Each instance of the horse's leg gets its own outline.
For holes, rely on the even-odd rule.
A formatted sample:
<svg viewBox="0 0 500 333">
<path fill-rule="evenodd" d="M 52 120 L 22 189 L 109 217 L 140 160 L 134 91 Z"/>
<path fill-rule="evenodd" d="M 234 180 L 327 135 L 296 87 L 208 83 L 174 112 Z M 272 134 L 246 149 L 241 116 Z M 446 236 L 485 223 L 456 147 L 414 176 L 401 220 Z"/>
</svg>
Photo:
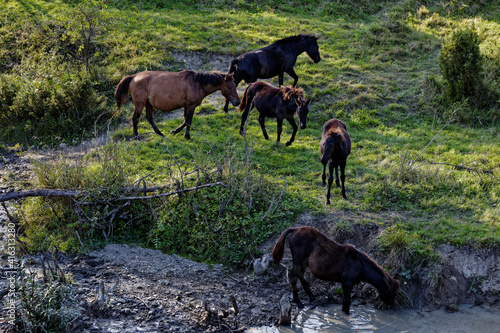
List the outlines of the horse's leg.
<svg viewBox="0 0 500 333">
<path fill-rule="evenodd" d="M 344 199 L 347 199 L 345 191 L 345 169 L 346 163 L 341 163 L 340 166 L 341 178 L 342 190 L 342 195 Z"/>
<path fill-rule="evenodd" d="M 322 185 L 323 187 L 326 186 L 326 165 L 328 164 L 323 164 L 323 168 L 322 181 Z"/>
<path fill-rule="evenodd" d="M 290 146 L 294 140 L 298 129 L 297 123 L 296 125 L 294 118 L 286 118 L 288 122 L 289 122 L 293 129 L 293 131 L 292 135 L 290 139 L 286 144 L 286 146 Z"/>
<path fill-rule="evenodd" d="M 138 139 L 138 129 L 137 129 L 140 116 L 144 107 L 144 104 L 140 103 L 135 103 L 135 108 L 134 113 L 132 118 L 133 126 L 133 133 L 134 139 Z"/>
<path fill-rule="evenodd" d="M 329 175 L 328 182 L 327 199 L 326 204 L 329 205 L 330 203 L 330 198 L 331 186 L 333 182 L 333 173 L 334 165 L 332 161 L 330 161 L 329 164 Z"/>
<path fill-rule="evenodd" d="M 262 131 L 263 134 L 265 139 L 268 140 L 269 140 L 269 137 L 265 128 L 265 116 L 264 116 L 261 114 L 260 113 L 258 120 L 260 124 Z"/>
<path fill-rule="evenodd" d="M 335 178 L 336 186 L 339 187 L 340 187 L 339 177 L 338 172 L 338 166 L 335 166 Z"/>
<path fill-rule="evenodd" d="M 298 77 L 295 72 L 293 68 L 293 67 L 285 71 L 288 75 L 289 75 L 294 79 L 293 86 L 294 87 L 295 87 L 298 81 Z"/>
<path fill-rule="evenodd" d="M 194 107 L 190 106 L 191 107 L 185 107 L 184 110 L 184 122 L 178 127 L 170 132 L 170 134 L 176 134 L 180 132 L 183 128 L 187 126 L 185 136 L 186 139 L 190 139 L 190 131 L 191 123 L 194 112 L 195 106 Z"/>
<path fill-rule="evenodd" d="M 297 285 L 298 277 L 294 272 L 293 269 L 292 270 L 288 272 L 288 278 L 290 282 L 292 289 L 293 296 L 293 300 L 297 305 L 299 308 L 303 308 L 304 306 L 302 302 L 301 302 L 299 298 Z"/>
<path fill-rule="evenodd" d="M 343 281 L 342 284 L 343 296 L 343 300 L 342 311 L 344 311 L 348 316 L 350 312 L 351 298 L 351 294 L 353 286 L 351 282 L 349 281 Z"/>
<path fill-rule="evenodd" d="M 184 115 L 186 126 L 185 134 L 185 138 L 189 140 L 190 138 L 190 132 L 192 120 L 196 106 L 192 106 L 188 107 L 185 107 L 185 111 Z"/>
<path fill-rule="evenodd" d="M 281 119 L 277 119 L 277 142 L 280 142 L 280 139 L 282 131 L 283 120 Z"/>
<path fill-rule="evenodd" d="M 161 136 L 164 137 L 164 136 L 160 130 L 157 127 L 153 120 L 153 115 L 154 107 L 148 102 L 146 102 L 146 119 L 148 120 L 152 127 L 155 132 L 156 133 Z"/>
</svg>

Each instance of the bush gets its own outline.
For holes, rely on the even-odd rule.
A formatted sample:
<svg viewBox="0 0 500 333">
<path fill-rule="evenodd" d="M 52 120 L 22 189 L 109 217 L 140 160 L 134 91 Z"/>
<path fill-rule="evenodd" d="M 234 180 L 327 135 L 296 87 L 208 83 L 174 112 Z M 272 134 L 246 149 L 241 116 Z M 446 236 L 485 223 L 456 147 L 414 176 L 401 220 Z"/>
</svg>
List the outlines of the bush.
<svg viewBox="0 0 500 333">
<path fill-rule="evenodd" d="M 25 268 L 20 271 L 18 279 L 18 287 L 20 299 L 19 315 L 17 325 L 22 332 L 30 332 L 34 333 L 43 332 L 61 332 L 66 330 L 70 326 L 72 321 L 79 316 L 80 310 L 74 289 L 71 283 L 67 282 L 63 275 L 58 276 L 44 273 L 44 279 L 38 277 L 37 271 Z"/>
<path fill-rule="evenodd" d="M 447 84 L 447 92 L 452 100 L 457 101 L 477 96 L 480 92 L 482 81 L 483 61 L 479 47 L 480 42 L 478 34 L 472 28 L 467 28 L 454 32 L 444 45 L 439 58 L 439 65 L 443 76 Z"/>
<path fill-rule="evenodd" d="M 28 75 L 5 74 L 0 76 L 0 96 L 2 111 L 0 119 L 3 125 L 0 131 L 0 137 L 7 142 L 20 142 L 30 145 L 37 139 L 52 141 L 59 138 L 67 139 L 68 141 L 85 136 L 88 131 L 92 129 L 98 117 L 103 111 L 104 99 L 95 92 L 93 81 L 84 73 L 76 73 L 72 71 L 59 71 L 55 69 L 50 73 L 37 69 L 36 74 Z"/>
</svg>

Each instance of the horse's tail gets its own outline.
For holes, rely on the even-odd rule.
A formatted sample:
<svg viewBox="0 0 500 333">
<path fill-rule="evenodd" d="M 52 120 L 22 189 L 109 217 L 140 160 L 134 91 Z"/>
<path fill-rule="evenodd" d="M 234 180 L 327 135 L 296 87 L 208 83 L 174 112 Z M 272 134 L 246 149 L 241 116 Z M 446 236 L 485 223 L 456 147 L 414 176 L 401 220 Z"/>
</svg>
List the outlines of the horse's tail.
<svg viewBox="0 0 500 333">
<path fill-rule="evenodd" d="M 273 249 L 272 256 L 274 265 L 279 265 L 283 257 L 284 253 L 284 247 L 286 239 L 286 238 L 290 233 L 294 232 L 297 228 L 288 228 L 283 232 L 275 245 Z"/>
<path fill-rule="evenodd" d="M 338 133 L 330 133 L 331 135 L 324 141 L 323 152 L 321 159 L 321 164 L 326 165 L 332 156 L 332 155 L 334 151 L 336 142 L 339 140 L 340 134 Z"/>
<path fill-rule="evenodd" d="M 252 85 L 253 84 L 249 84 L 245 90 L 241 100 L 241 102 L 238 109 L 240 112 L 245 111 L 245 113 L 249 112 L 249 108 L 253 99 L 253 95 L 251 92 L 250 88 Z"/>
<path fill-rule="evenodd" d="M 114 117 L 116 117 L 120 111 L 120 109 L 121 105 L 126 103 L 126 100 L 128 95 L 130 82 L 134 77 L 136 75 L 131 75 L 129 76 L 125 76 L 119 83 L 115 91 L 114 95 L 117 106 L 117 110 L 113 116 Z"/>
</svg>

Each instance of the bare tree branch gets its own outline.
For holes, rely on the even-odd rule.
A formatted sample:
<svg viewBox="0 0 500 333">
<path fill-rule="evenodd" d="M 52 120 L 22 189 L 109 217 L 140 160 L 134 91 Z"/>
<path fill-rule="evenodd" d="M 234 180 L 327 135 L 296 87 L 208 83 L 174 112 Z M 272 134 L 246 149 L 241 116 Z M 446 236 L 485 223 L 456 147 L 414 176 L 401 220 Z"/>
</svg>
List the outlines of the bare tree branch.
<svg viewBox="0 0 500 333">
<path fill-rule="evenodd" d="M 75 199 L 81 196 L 86 196 L 90 193 L 86 191 L 79 191 L 59 189 L 33 189 L 35 190 L 17 191 L 12 191 L 5 193 L 0 193 L 0 202 L 2 202 L 30 197 L 67 197 Z M 207 184 L 185 189 L 180 189 L 171 192 L 148 196 L 117 197 L 106 199 L 106 202 L 153 199 L 198 190 L 200 189 L 219 185 L 226 186 L 223 182 L 217 182 L 215 183 Z M 165 187 L 154 186 L 156 187 L 143 188 L 141 192 L 153 192 Z M 130 189 L 126 190 L 130 192 Z"/>
</svg>

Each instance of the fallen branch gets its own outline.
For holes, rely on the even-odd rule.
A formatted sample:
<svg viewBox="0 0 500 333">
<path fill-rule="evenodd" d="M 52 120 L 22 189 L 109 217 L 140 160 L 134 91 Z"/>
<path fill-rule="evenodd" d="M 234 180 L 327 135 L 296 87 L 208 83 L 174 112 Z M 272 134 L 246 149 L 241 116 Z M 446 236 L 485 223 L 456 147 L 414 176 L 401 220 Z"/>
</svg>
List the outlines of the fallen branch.
<svg viewBox="0 0 500 333">
<path fill-rule="evenodd" d="M 20 199 L 28 197 L 65 197 L 76 198 L 82 196 L 86 196 L 90 193 L 86 191 L 80 191 L 57 189 L 33 189 L 35 190 L 17 191 L 12 191 L 5 193 L 0 193 L 0 202 Z M 107 202 L 152 199 L 169 196 L 182 193 L 198 190 L 204 188 L 220 185 L 225 186 L 222 182 L 217 182 L 215 183 L 207 184 L 185 189 L 181 189 L 171 192 L 148 196 L 116 197 L 107 199 Z M 162 188 L 157 186 L 146 188 L 141 189 L 141 192 L 154 192 Z"/>
</svg>

